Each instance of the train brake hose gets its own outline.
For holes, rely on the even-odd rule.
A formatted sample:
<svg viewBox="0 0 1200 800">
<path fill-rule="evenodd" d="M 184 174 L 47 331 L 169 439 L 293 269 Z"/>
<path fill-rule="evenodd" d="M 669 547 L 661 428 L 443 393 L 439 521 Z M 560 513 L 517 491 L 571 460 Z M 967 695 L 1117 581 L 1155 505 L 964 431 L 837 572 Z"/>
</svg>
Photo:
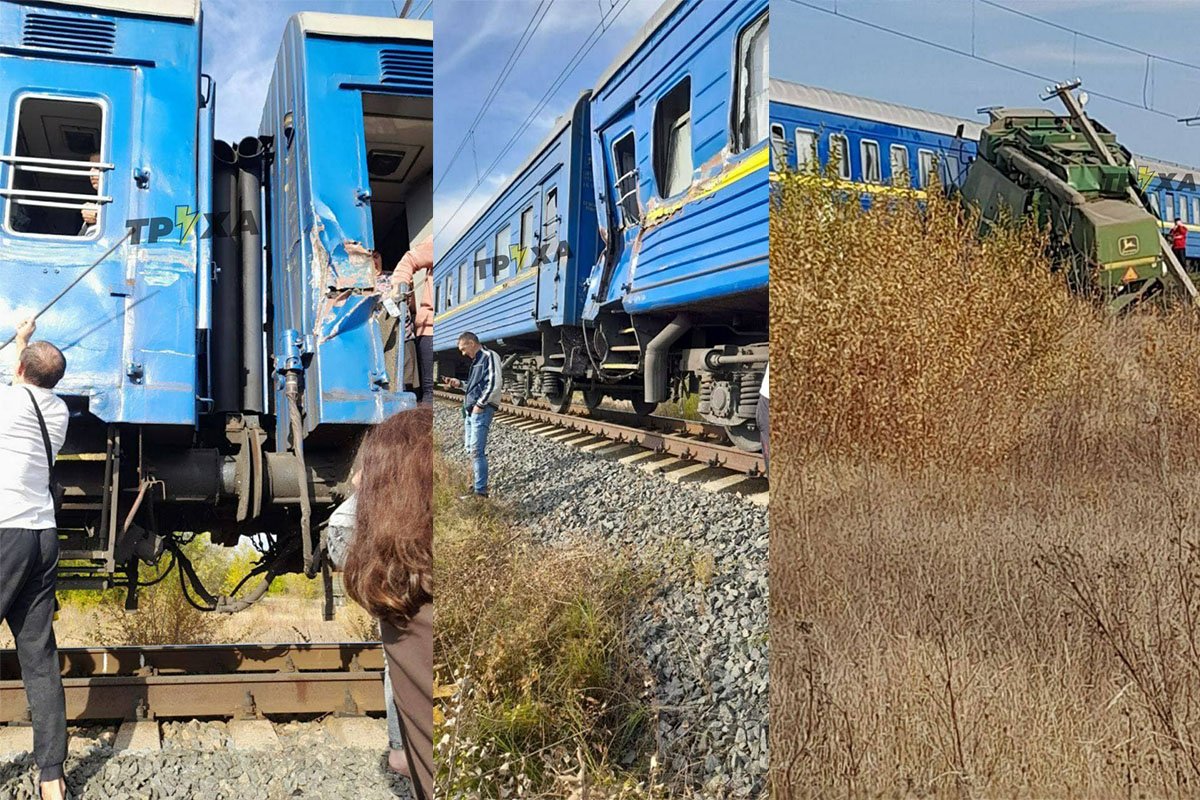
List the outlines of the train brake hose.
<svg viewBox="0 0 1200 800">
<path fill-rule="evenodd" d="M 305 458 L 303 421 L 301 417 L 299 379 L 295 372 L 289 372 L 286 381 L 285 394 L 289 401 L 290 430 L 293 450 L 296 456 L 299 473 L 301 532 L 304 574 L 310 578 L 315 576 L 313 545 L 311 538 L 311 501 L 308 482 L 309 477 Z"/>
<path fill-rule="evenodd" d="M 114 244 L 102 255 L 73 280 L 48 303 L 31 318 L 35 321 L 64 296 L 97 266 L 133 235 L 135 229 L 131 228 L 123 237 Z M 0 347 L 1 351 L 14 341 L 18 335 L 14 332 Z"/>
</svg>

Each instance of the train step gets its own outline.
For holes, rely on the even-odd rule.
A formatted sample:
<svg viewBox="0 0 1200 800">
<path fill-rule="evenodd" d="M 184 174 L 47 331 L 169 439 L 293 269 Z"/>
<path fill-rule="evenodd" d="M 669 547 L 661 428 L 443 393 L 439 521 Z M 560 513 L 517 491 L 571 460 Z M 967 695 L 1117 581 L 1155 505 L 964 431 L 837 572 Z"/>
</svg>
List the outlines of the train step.
<svg viewBox="0 0 1200 800">
<path fill-rule="evenodd" d="M 606 370 L 623 369 L 621 370 L 637 369 L 639 365 L 637 362 L 629 364 L 625 363 L 619 363 L 607 362 L 601 364 L 601 368 Z"/>
<path fill-rule="evenodd" d="M 614 345 L 609 347 L 609 350 L 613 352 L 640 352 L 640 347 L 636 344 L 632 344 L 628 345 Z"/>
</svg>

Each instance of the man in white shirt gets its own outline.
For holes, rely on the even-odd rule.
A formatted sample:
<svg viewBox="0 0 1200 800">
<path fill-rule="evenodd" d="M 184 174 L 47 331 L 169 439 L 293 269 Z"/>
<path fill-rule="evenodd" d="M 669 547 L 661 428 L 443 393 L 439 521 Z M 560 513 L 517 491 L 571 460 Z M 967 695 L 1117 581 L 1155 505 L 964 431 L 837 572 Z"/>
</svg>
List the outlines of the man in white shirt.
<svg viewBox="0 0 1200 800">
<path fill-rule="evenodd" d="M 13 632 L 34 729 L 34 756 L 40 772 L 40 789 L 43 800 L 61 800 L 67 791 L 62 771 L 66 756 L 65 700 L 52 622 L 55 609 L 56 571 L 59 549 L 51 484 L 51 463 L 66 439 L 69 412 L 64 402 L 51 391 L 65 373 L 65 359 L 56 346 L 44 341 L 29 342 L 37 326 L 29 319 L 18 328 L 16 341 L 18 357 L 13 386 L 0 384 L 0 613 Z"/>
</svg>

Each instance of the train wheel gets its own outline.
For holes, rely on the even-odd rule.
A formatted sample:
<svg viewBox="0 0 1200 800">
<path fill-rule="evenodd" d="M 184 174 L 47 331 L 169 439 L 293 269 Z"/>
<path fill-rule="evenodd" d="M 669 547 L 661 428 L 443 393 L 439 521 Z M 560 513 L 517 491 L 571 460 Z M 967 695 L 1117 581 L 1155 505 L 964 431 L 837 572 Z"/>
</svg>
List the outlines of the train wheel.
<svg viewBox="0 0 1200 800">
<path fill-rule="evenodd" d="M 658 403 L 649 402 L 638 396 L 630 397 L 634 412 L 640 416 L 649 416 L 657 409 Z"/>
<path fill-rule="evenodd" d="M 563 383 L 561 393 L 557 394 L 546 394 L 546 398 L 550 405 L 552 410 L 556 413 L 564 413 L 569 409 L 574 391 L 573 378 L 567 378 Z"/>
<path fill-rule="evenodd" d="M 750 422 L 744 422 L 738 425 L 726 428 L 726 433 L 731 442 L 739 449 L 751 453 L 761 452 L 762 446 L 757 426 Z"/>
<path fill-rule="evenodd" d="M 606 396 L 602 387 L 592 386 L 582 391 L 584 402 L 589 412 L 595 412 L 600 406 Z"/>
</svg>

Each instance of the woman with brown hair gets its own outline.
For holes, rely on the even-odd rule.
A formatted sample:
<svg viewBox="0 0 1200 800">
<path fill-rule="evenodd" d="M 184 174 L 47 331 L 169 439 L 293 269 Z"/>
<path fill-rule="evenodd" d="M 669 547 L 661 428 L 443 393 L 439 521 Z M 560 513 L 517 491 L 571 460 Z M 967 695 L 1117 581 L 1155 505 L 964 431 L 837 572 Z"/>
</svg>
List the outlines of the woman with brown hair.
<svg viewBox="0 0 1200 800">
<path fill-rule="evenodd" d="M 347 548 L 342 578 L 348 595 L 379 620 L 410 775 L 418 800 L 432 798 L 433 783 L 432 524 L 432 407 L 423 406 L 392 416 L 374 428 L 365 438 L 358 454 L 359 470 L 354 535 Z"/>
</svg>

